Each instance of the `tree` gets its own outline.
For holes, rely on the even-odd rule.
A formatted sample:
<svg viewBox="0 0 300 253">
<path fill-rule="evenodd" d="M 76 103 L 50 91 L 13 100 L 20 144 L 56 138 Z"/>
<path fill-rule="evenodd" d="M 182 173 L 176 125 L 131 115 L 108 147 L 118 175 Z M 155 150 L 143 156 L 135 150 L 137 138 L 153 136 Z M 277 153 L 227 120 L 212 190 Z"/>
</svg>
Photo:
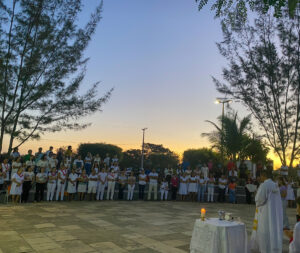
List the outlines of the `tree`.
<svg viewBox="0 0 300 253">
<path fill-rule="evenodd" d="M 189 162 L 192 168 L 196 168 L 199 164 L 206 164 L 211 160 L 215 162 L 220 162 L 221 160 L 221 158 L 220 153 L 216 152 L 211 149 L 206 148 L 202 148 L 200 149 L 189 149 L 184 151 L 183 156 L 183 160 Z"/>
<path fill-rule="evenodd" d="M 117 155 L 120 161 L 122 158 L 122 149 L 119 147 L 115 145 L 103 143 L 84 143 L 79 145 L 77 152 L 79 154 L 84 158 L 87 154 L 89 151 L 94 157 L 94 155 L 99 154 L 102 159 L 106 158 L 106 154 L 109 154 L 111 158 L 115 155 Z"/>
<path fill-rule="evenodd" d="M 266 13 L 273 8 L 274 16 L 278 18 L 282 16 L 282 12 L 286 11 L 288 9 L 290 17 L 294 17 L 297 7 L 299 0 L 253 0 L 239 0 L 235 1 L 229 0 L 215 0 L 211 7 L 212 10 L 215 11 L 215 18 L 220 18 L 224 21 L 222 22 L 232 25 L 232 27 L 240 27 L 241 24 L 245 23 L 247 19 L 248 13 L 253 11 L 261 13 Z M 198 9 L 200 10 L 204 8 L 208 4 L 209 0 L 195 0 L 198 4 Z"/>
<path fill-rule="evenodd" d="M 75 24 L 82 7 L 81 0 L 12 0 L 0 2 L 0 112 L 0 152 L 2 151 L 4 135 L 8 135 L 9 139 L 8 153 L 12 148 L 16 139 L 19 143 L 15 146 L 19 146 L 30 139 L 38 139 L 44 132 L 55 132 L 70 129 L 78 130 L 87 127 L 90 123 L 80 123 L 79 119 L 100 110 L 102 106 L 110 97 L 112 89 L 101 97 L 97 95 L 98 83 L 93 84 L 85 93 L 79 92 L 84 80 L 86 66 L 88 59 L 84 58 L 83 54 L 101 18 L 102 2 L 94 11 L 85 27 L 80 28 Z"/>
<path fill-rule="evenodd" d="M 139 149 L 129 149 L 131 150 L 124 151 L 122 155 L 122 159 L 120 162 L 120 166 L 123 168 L 129 168 L 129 167 L 137 169 L 140 168 L 141 163 L 141 159 L 142 151 Z"/>
<path fill-rule="evenodd" d="M 263 142 L 260 138 L 250 138 L 249 136 L 245 136 L 244 144 L 245 144 L 244 152 L 241 160 L 245 160 L 248 159 L 252 161 L 254 163 L 262 162 L 264 164 L 268 163 L 267 162 L 267 157 L 269 150 L 269 149 Z"/>
<path fill-rule="evenodd" d="M 202 136 L 207 137 L 213 145 L 212 147 L 216 149 L 221 153 L 222 150 L 226 154 L 227 158 L 232 159 L 235 161 L 240 158 L 243 153 L 243 149 L 245 148 L 245 142 L 244 142 L 247 130 L 249 130 L 250 126 L 250 116 L 246 116 L 239 121 L 238 122 L 237 113 L 234 113 L 225 115 L 218 118 L 220 124 L 218 125 L 211 121 L 207 121 L 215 127 L 215 130 L 209 133 L 203 133 Z"/>
<path fill-rule="evenodd" d="M 300 31 L 300 17 L 298 11 L 295 15 L 295 19 L 290 19 L 287 13 L 284 12 L 282 18 L 278 19 L 274 19 L 271 14 L 260 14 L 255 20 L 253 25 L 249 21 L 239 30 L 231 30 L 230 27 L 223 26 L 224 41 L 218 44 L 220 52 L 228 61 L 228 67 L 223 70 L 223 74 L 224 82 L 214 79 L 218 91 L 232 98 L 242 102 L 257 120 L 259 125 L 258 126 L 269 145 L 276 153 L 279 157 L 283 165 L 287 165 L 292 166 L 294 160 L 298 157 L 300 150 L 298 143 L 300 135 L 299 131 L 300 111 Z"/>
<path fill-rule="evenodd" d="M 179 164 L 179 159 L 177 155 L 169 149 L 164 147 L 161 145 L 149 143 L 145 143 L 144 146 L 144 161 L 145 167 L 156 168 L 160 168 L 162 169 L 168 167 L 174 167 Z"/>
</svg>

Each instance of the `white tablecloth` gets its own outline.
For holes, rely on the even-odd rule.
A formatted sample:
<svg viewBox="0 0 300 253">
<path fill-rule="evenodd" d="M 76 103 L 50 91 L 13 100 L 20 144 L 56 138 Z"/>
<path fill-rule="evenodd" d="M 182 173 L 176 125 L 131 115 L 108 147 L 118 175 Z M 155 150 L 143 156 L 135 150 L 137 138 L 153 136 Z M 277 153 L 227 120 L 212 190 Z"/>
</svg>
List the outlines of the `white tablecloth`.
<svg viewBox="0 0 300 253">
<path fill-rule="evenodd" d="M 211 218 L 204 221 L 197 219 L 195 223 L 190 246 L 190 252 L 193 253 L 247 253 L 247 236 L 245 224 L 236 222 L 222 221 L 217 218 Z"/>
</svg>

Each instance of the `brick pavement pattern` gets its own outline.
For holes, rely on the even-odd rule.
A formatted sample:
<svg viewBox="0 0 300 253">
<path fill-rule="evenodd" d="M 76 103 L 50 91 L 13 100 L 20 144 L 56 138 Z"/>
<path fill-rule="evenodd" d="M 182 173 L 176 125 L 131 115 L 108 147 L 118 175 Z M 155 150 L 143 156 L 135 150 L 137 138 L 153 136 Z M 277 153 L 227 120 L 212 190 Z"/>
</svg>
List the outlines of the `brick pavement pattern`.
<svg viewBox="0 0 300 253">
<path fill-rule="evenodd" d="M 73 202 L 34 203 L 15 205 L 0 204 L 0 253 L 35 252 L 51 252 L 60 253 L 65 252 L 80 253 L 89 252 L 120 253 L 124 252 L 137 253 L 178 253 L 189 252 L 189 245 L 195 219 L 199 218 L 201 207 L 207 208 L 207 217 L 217 217 L 217 212 L 221 209 L 232 213 L 246 223 L 249 238 L 251 230 L 255 209 L 254 205 L 236 204 L 238 205 L 216 203 L 208 204 L 186 202 L 136 201 L 123 201 L 83 202 L 75 201 Z M 289 220 L 293 227 L 295 223 L 295 209 L 288 209 Z M 288 240 L 284 239 L 284 252 L 287 252 Z"/>
</svg>

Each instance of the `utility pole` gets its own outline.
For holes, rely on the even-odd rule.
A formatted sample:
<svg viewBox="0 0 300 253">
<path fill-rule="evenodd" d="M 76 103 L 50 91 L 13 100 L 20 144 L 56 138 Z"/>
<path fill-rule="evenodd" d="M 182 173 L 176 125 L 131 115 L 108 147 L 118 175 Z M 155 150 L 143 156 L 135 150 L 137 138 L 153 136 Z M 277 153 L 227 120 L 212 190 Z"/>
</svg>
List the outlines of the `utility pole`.
<svg viewBox="0 0 300 253">
<path fill-rule="evenodd" d="M 142 147 L 142 151 L 141 164 L 141 169 L 144 169 L 143 165 L 144 167 L 144 142 L 145 132 L 147 129 L 148 128 L 144 128 L 142 129 L 143 133 Z"/>
<path fill-rule="evenodd" d="M 225 110 L 224 111 L 225 104 L 231 103 L 232 101 L 231 99 L 223 98 L 216 98 L 216 99 L 215 103 L 218 104 L 222 104 L 222 117 L 221 122 L 222 120 L 221 125 L 221 153 L 222 165 L 225 165 L 223 164 L 224 162 L 224 139 L 223 130 L 224 126 L 223 125 Z"/>
</svg>

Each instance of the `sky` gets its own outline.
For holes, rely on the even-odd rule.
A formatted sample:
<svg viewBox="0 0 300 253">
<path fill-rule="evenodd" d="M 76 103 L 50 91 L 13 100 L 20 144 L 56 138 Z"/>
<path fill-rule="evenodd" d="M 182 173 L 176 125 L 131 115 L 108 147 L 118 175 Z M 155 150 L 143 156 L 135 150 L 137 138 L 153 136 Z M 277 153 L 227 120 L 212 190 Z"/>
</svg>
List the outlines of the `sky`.
<svg viewBox="0 0 300 253">
<path fill-rule="evenodd" d="M 214 103 L 215 99 L 221 95 L 216 92 L 211 76 L 221 78 L 222 67 L 226 67 L 226 62 L 219 53 L 215 43 L 222 40 L 221 26 L 215 18 L 207 5 L 200 13 L 194 0 L 104 0 L 102 19 L 84 55 L 90 58 L 82 90 L 85 90 L 95 82 L 100 81 L 99 94 L 103 94 L 111 88 L 115 89 L 108 103 L 103 106 L 102 111 L 84 119 L 84 121 L 91 122 L 92 126 L 79 132 L 73 131 L 65 131 L 53 134 L 46 134 L 38 141 L 29 141 L 19 148 L 23 154 L 31 147 L 34 151 L 40 146 L 46 149 L 51 145 L 56 147 L 71 145 L 76 149 L 79 143 L 88 143 L 103 142 L 117 145 L 125 149 L 140 148 L 142 140 L 142 128 L 147 127 L 145 141 L 151 143 L 162 144 L 180 155 L 185 149 L 194 148 L 209 147 L 209 142 L 200 134 L 214 129 L 206 120 L 216 121 L 222 110 L 221 106 Z M 88 19 L 90 14 L 99 2 L 95 0 L 86 0 L 84 9 L 79 18 L 79 25 L 83 25 Z M 241 118 L 247 114 L 246 110 L 236 103 L 231 103 L 232 108 L 239 111 Z"/>
</svg>

